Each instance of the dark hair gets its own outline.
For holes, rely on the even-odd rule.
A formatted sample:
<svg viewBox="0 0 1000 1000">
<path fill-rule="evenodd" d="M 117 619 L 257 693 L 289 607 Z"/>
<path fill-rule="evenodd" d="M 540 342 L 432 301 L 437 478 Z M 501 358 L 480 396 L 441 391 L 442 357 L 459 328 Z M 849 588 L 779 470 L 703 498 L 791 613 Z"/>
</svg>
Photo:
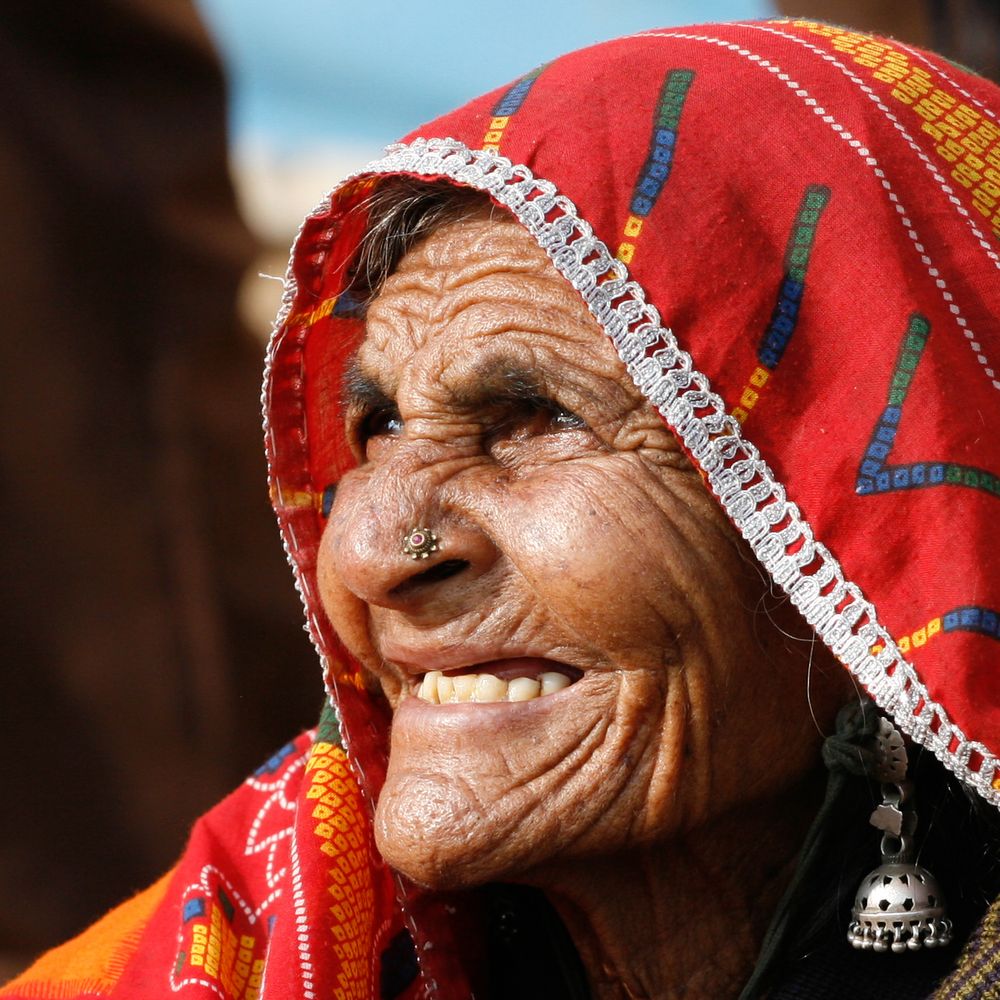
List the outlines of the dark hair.
<svg viewBox="0 0 1000 1000">
<path fill-rule="evenodd" d="M 387 277 L 393 273 L 403 256 L 417 244 L 444 226 L 481 215 L 507 212 L 493 203 L 483 192 L 444 181 L 427 181 L 404 177 L 393 177 L 381 182 L 355 210 L 368 213 L 368 225 L 351 267 L 350 287 L 353 298 L 365 307 L 377 296 Z"/>
</svg>

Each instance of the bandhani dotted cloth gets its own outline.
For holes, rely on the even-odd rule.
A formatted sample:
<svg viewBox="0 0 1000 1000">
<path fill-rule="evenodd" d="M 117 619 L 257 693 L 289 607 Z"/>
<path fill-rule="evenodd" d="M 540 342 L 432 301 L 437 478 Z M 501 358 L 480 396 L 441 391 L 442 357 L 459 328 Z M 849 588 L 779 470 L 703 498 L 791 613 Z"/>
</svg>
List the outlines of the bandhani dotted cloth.
<svg viewBox="0 0 1000 1000">
<path fill-rule="evenodd" d="M 468 997 L 475 970 L 463 933 L 472 923 L 466 900 L 422 894 L 385 869 L 373 847 L 368 817 L 384 777 L 388 714 L 330 628 L 317 599 L 315 556 L 338 479 L 353 462 L 340 431 L 341 374 L 362 333 L 361 311 L 351 289 L 351 262 L 366 225 L 365 198 L 388 175 L 441 179 L 480 190 L 520 219 L 587 303 L 620 355 L 628 374 L 662 414 L 757 557 L 822 638 L 899 726 L 994 804 L 1000 804 L 1000 336 L 1000 96 L 995 86 L 937 57 L 902 44 L 811 21 L 777 21 L 652 31 L 564 56 L 422 128 L 342 185 L 306 220 L 294 249 L 283 307 L 270 348 L 264 398 L 272 497 L 338 718 L 327 715 L 316 737 L 291 744 L 197 826 L 182 861 L 168 877 L 0 991 L 0 997 L 243 998 Z M 997 963 L 973 941 L 961 996 L 986 996 L 997 985 Z"/>
<path fill-rule="evenodd" d="M 262 997 L 362 1000 L 378 996 L 408 998 L 419 996 L 411 939 L 395 905 L 395 882 L 375 853 L 361 793 L 339 741 L 334 713 L 326 712 L 318 733 L 306 734 L 281 749 L 228 798 L 198 822 L 181 863 L 155 885 L 121 906 L 78 938 L 51 952 L 0 992 L 4 998 L 159 998 L 172 995 L 239 1000 L 258 1000 Z"/>
</svg>

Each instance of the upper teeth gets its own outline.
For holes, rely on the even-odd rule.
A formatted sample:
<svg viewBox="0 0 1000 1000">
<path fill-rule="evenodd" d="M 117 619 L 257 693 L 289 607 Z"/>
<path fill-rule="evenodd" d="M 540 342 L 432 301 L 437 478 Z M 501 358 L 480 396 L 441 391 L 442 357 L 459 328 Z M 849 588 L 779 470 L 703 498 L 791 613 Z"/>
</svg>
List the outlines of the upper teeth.
<svg viewBox="0 0 1000 1000">
<path fill-rule="evenodd" d="M 440 671 L 430 671 L 424 677 L 418 690 L 418 696 L 423 700 L 433 703 L 477 702 L 481 703 L 505 701 L 514 702 L 531 700 L 560 690 L 570 685 L 571 681 L 566 675 L 558 672 L 544 672 L 538 678 L 520 677 L 508 682 L 488 673 L 447 676 Z"/>
</svg>

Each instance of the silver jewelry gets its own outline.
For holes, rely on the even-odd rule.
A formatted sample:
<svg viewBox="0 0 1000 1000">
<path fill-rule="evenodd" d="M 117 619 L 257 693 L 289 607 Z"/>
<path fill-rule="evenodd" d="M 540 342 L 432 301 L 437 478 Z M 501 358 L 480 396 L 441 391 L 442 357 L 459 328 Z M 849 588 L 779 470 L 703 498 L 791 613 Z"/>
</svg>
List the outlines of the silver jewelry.
<svg viewBox="0 0 1000 1000">
<path fill-rule="evenodd" d="M 916 864 L 913 837 L 917 820 L 912 800 L 912 783 L 906 779 L 908 759 L 902 736 L 890 722 L 882 718 L 877 736 L 877 768 L 874 777 L 882 783 L 883 802 L 870 816 L 870 823 L 882 832 L 882 864 L 863 879 L 855 899 L 848 939 L 855 948 L 898 953 L 946 945 L 951 941 L 952 923 L 947 918 L 942 891 L 934 876 Z"/>
<path fill-rule="evenodd" d="M 428 558 L 431 553 L 439 550 L 439 538 L 427 527 L 414 527 L 409 530 L 403 539 L 402 552 L 415 560 Z"/>
</svg>

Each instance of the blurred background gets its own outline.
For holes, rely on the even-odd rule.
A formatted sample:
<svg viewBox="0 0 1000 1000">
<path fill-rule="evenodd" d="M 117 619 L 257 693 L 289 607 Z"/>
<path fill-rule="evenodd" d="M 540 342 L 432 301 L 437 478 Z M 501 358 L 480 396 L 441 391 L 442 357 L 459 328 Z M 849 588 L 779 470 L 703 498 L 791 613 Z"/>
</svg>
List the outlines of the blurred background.
<svg viewBox="0 0 1000 1000">
<path fill-rule="evenodd" d="M 258 406 L 264 340 L 280 296 L 280 276 L 299 220 L 337 180 L 410 128 L 571 48 L 650 27 L 792 14 L 816 17 L 888 34 L 937 50 L 996 79 L 1000 74 L 1000 5 L 994 0 L 631 0 L 507 0 L 499 17 L 490 6 L 446 0 L 421 5 L 375 0 L 349 5 L 327 0 L 92 0 L 87 4 L 39 5 L 32 0 L 6 0 L 0 15 L 0 172 L 3 335 L 0 339 L 0 501 L 5 528 L 0 607 L 5 689 L 0 730 L 0 980 L 160 874 L 180 854 L 190 823 L 276 747 L 316 719 L 321 698 L 319 676 L 266 499 Z"/>
<path fill-rule="evenodd" d="M 995 79 L 1000 75 L 1000 0 L 636 0 L 615 4 L 590 0 L 508 0 L 497 23 L 490 23 L 487 9 L 457 0 L 438 0 L 432 5 L 379 2 L 347 5 L 325 0 L 288 0 L 280 5 L 248 3 L 243 0 L 197 0 L 219 46 L 230 83 L 230 135 L 234 178 L 244 216 L 265 250 L 257 272 L 283 275 L 288 243 L 302 218 L 334 181 L 378 155 L 382 147 L 423 122 L 517 76 L 564 51 L 650 27 L 779 16 L 809 16 L 893 36 L 939 51 Z M 279 288 L 252 275 L 241 291 L 241 310 L 254 329 L 266 329 L 275 312 Z"/>
<path fill-rule="evenodd" d="M 336 180 L 374 158 L 387 143 L 470 98 L 509 81 L 558 54 L 608 38 L 666 24 L 774 16 L 770 0 L 635 0 L 617 5 L 588 0 L 509 0 L 498 23 L 490 23 L 487 9 L 454 0 L 438 0 L 431 6 L 401 3 L 335 4 L 327 0 L 295 0 L 283 5 L 247 4 L 238 0 L 199 0 L 199 5 L 220 47 L 230 81 L 230 130 L 234 178 L 242 211 L 264 249 L 259 271 L 283 275 L 289 239 L 304 216 Z M 273 318 L 279 288 L 253 276 L 241 289 L 242 314 L 255 330 Z"/>
</svg>

